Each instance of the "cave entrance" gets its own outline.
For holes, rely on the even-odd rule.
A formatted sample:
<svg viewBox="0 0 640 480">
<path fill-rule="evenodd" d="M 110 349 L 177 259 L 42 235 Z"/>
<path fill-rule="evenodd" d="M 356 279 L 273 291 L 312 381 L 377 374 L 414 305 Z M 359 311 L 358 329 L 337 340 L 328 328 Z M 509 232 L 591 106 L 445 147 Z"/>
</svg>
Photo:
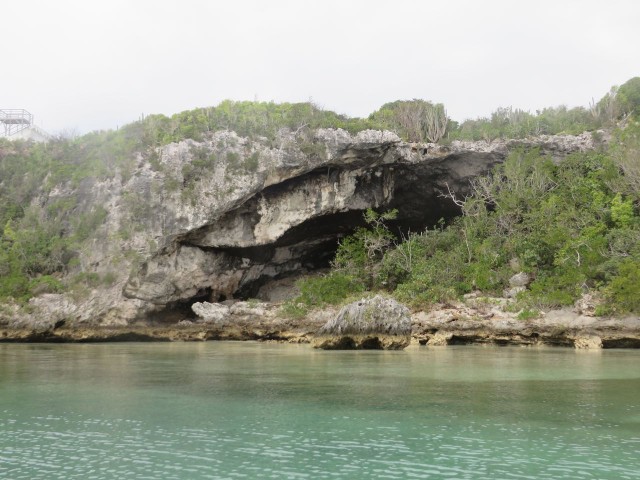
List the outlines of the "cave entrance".
<svg viewBox="0 0 640 480">
<path fill-rule="evenodd" d="M 366 225 L 363 215 L 364 211 L 354 210 L 346 212 L 339 212 L 310 219 L 290 229 L 274 243 L 270 245 L 246 248 L 225 249 L 226 252 L 243 259 L 249 259 L 252 263 L 269 265 L 262 275 L 241 284 L 233 296 L 234 299 L 244 300 L 255 298 L 263 301 L 280 302 L 292 297 L 298 292 L 295 284 L 298 279 L 311 273 L 320 273 L 329 270 L 339 245 L 340 240 Z"/>
<path fill-rule="evenodd" d="M 314 272 L 328 271 L 336 253 L 340 240 L 367 225 L 364 219 L 365 208 L 330 213 L 307 220 L 285 232 L 274 244 L 242 249 L 227 249 L 226 251 L 255 262 L 265 262 L 277 265 L 275 274 L 271 271 L 242 285 L 233 296 L 239 299 L 256 298 L 267 301 L 280 301 L 293 297 L 296 291 L 294 284 L 296 279 Z M 385 223 L 399 242 L 411 233 L 418 233 L 437 226 L 440 222 L 449 223 L 461 214 L 461 208 L 443 193 L 449 188 L 463 196 L 469 192 L 469 176 L 451 176 L 452 164 L 459 163 L 466 166 L 470 159 L 453 157 L 447 164 L 412 165 L 396 166 L 393 170 L 393 191 L 388 200 L 374 210 L 380 213 L 394 209 L 398 211 L 397 219 Z M 286 262 L 278 263 L 280 258 L 288 258 Z"/>
<path fill-rule="evenodd" d="M 210 288 L 203 288 L 194 296 L 188 299 L 175 301 L 165 305 L 163 309 L 153 314 L 153 322 L 161 325 L 174 324 L 184 320 L 193 321 L 197 319 L 196 315 L 190 307 L 196 302 L 211 301 L 212 292 Z"/>
<path fill-rule="evenodd" d="M 245 248 L 228 248 L 224 251 L 241 259 L 249 259 L 252 264 L 266 264 L 271 265 L 262 275 L 242 283 L 233 295 L 233 300 L 245 300 L 254 298 L 270 302 L 281 302 L 298 294 L 295 283 L 299 278 L 314 273 L 328 272 L 341 240 L 352 234 L 359 228 L 367 226 L 364 216 L 365 210 L 351 210 L 346 212 L 338 212 L 310 219 L 290 229 L 274 243 L 270 245 Z M 449 199 L 444 198 L 436 192 L 422 192 L 418 186 L 414 186 L 401 193 L 387 206 L 375 209 L 380 213 L 394 208 L 398 210 L 397 219 L 385 223 L 399 242 L 411 233 L 419 233 L 435 226 L 442 220 L 447 223 L 460 214 L 460 209 Z M 432 206 L 437 198 L 439 208 L 425 208 L 424 201 L 431 200 Z"/>
<path fill-rule="evenodd" d="M 267 187 L 212 222 L 188 233 L 179 240 L 177 248 L 157 258 L 149 273 L 144 269 L 129 290 L 130 296 L 153 302 L 168 297 L 173 301 L 158 308 L 167 307 L 159 318 L 168 322 L 176 319 L 193 318 L 191 307 L 196 301 L 229 302 L 254 298 L 265 301 L 280 302 L 296 295 L 295 281 L 302 276 L 325 271 L 329 268 L 341 240 L 366 224 L 363 214 L 367 208 L 374 208 L 378 213 L 397 208 L 399 216 L 386 224 L 399 240 L 411 233 L 419 233 L 439 225 L 441 219 L 446 224 L 461 214 L 460 208 L 444 194 L 450 190 L 461 198 L 470 193 L 470 180 L 486 173 L 503 158 L 500 154 L 471 152 L 467 154 L 454 154 L 418 163 L 407 162 L 364 167 L 355 165 L 332 166 L 329 174 L 324 167 Z M 180 275 L 180 265 L 188 266 L 192 279 Z"/>
</svg>

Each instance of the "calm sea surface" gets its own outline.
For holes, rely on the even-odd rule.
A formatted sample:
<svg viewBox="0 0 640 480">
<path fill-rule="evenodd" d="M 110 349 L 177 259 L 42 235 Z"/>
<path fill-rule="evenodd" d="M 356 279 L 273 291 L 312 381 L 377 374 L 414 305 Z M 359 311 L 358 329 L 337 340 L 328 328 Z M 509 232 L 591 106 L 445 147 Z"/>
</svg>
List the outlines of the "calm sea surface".
<svg viewBox="0 0 640 480">
<path fill-rule="evenodd" d="M 211 342 L 162 344 L 22 345 L 0 344 L 0 479 L 171 479 L 302 478 L 395 479 L 420 478 L 491 479 L 534 478 L 609 479 L 640 479 L 640 351 L 581 352 L 568 349 L 485 348 L 479 347 L 410 348 L 403 352 L 316 352 L 308 346 Z"/>
</svg>

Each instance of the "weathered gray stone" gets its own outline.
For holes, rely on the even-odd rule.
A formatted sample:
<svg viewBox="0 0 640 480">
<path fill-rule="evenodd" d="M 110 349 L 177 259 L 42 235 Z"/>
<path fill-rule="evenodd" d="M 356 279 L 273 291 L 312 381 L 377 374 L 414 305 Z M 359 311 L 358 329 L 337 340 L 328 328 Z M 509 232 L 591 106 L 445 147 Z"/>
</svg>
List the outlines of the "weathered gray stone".
<svg viewBox="0 0 640 480">
<path fill-rule="evenodd" d="M 590 293 L 585 293 L 575 302 L 574 306 L 574 310 L 576 313 L 588 316 L 595 316 L 596 310 L 598 306 L 602 304 L 604 300 L 601 295 L 593 292 L 588 292 Z"/>
<path fill-rule="evenodd" d="M 590 336 L 582 336 L 574 338 L 574 347 L 577 349 L 601 349 L 603 345 L 602 340 L 599 336 L 592 335 Z"/>
<path fill-rule="evenodd" d="M 202 322 L 209 323 L 209 322 L 218 324 L 226 322 L 230 314 L 230 307 L 218 303 L 202 302 L 196 302 L 191 307 L 192 311 L 197 315 Z"/>
<path fill-rule="evenodd" d="M 526 287 L 524 286 L 516 286 L 511 288 L 503 290 L 503 294 L 505 298 L 514 298 L 520 293 L 526 291 Z"/>
<path fill-rule="evenodd" d="M 270 309 L 270 305 L 262 302 L 248 301 L 241 301 L 233 304 L 230 308 L 230 312 L 232 315 L 252 317 L 261 317 L 272 316 L 273 314 Z"/>
<path fill-rule="evenodd" d="M 509 282 L 510 287 L 524 287 L 528 286 L 531 281 L 531 278 L 529 274 L 525 272 L 520 272 L 510 277 Z"/>
</svg>

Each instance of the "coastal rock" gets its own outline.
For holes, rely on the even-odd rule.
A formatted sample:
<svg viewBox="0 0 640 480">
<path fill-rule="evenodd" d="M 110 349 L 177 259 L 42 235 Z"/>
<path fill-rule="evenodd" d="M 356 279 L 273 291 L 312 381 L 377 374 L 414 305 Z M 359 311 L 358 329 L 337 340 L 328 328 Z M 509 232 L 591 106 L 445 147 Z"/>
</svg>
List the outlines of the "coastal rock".
<svg viewBox="0 0 640 480">
<path fill-rule="evenodd" d="M 454 335 L 450 332 L 435 332 L 428 342 L 428 346 L 447 346 L 451 340 Z"/>
<path fill-rule="evenodd" d="M 526 287 L 524 286 L 516 286 L 508 289 L 505 289 L 503 292 L 504 297 L 507 298 L 511 299 L 516 297 L 519 293 L 526 291 Z"/>
<path fill-rule="evenodd" d="M 603 302 L 603 298 L 598 293 L 594 292 L 588 292 L 590 293 L 585 293 L 575 302 L 574 306 L 574 310 L 576 313 L 588 316 L 595 316 L 596 308 Z"/>
<path fill-rule="evenodd" d="M 589 336 L 584 336 L 576 337 L 574 341 L 574 347 L 577 349 L 602 349 L 603 345 L 602 339 L 598 336 L 593 335 Z"/>
<path fill-rule="evenodd" d="M 201 322 L 208 323 L 210 322 L 215 323 L 225 323 L 230 313 L 230 309 L 228 306 L 217 303 L 203 302 L 196 302 L 191 307 L 192 311 L 198 316 Z"/>
<path fill-rule="evenodd" d="M 520 292 L 526 291 L 527 287 L 531 282 L 531 277 L 528 273 L 524 272 L 520 272 L 509 278 L 509 284 L 510 288 L 504 290 L 503 294 L 505 298 L 515 298 Z"/>
<path fill-rule="evenodd" d="M 248 302 L 241 301 L 233 304 L 230 308 L 230 313 L 237 315 L 262 316 L 266 315 L 268 309 L 268 305 L 264 303 L 246 301 Z"/>
<path fill-rule="evenodd" d="M 305 139 L 299 138 L 293 132 L 281 131 L 273 143 L 244 138 L 232 132 L 216 132 L 203 142 L 186 141 L 162 147 L 159 152 L 162 169 L 150 173 L 150 185 L 139 185 L 141 191 L 156 190 L 162 192 L 162 205 L 150 204 L 150 210 L 162 212 L 162 222 L 150 222 L 163 227 L 147 234 L 162 240 L 157 251 L 142 252 L 145 259 L 139 269 L 132 271 L 123 291 L 125 297 L 140 300 L 151 307 L 151 313 L 199 299 L 202 292 L 210 292 L 212 299 L 260 298 L 260 292 L 269 292 L 271 283 L 328 266 L 339 240 L 364 224 L 363 213 L 368 207 L 381 210 L 398 208 L 396 223 L 411 231 L 421 231 L 439 221 L 459 215 L 459 207 L 442 194 L 449 189 L 462 197 L 470 192 L 470 180 L 485 173 L 502 161 L 513 148 L 539 146 L 542 153 L 556 157 L 589 147 L 590 136 L 558 136 L 511 141 L 477 142 L 454 142 L 450 145 L 404 143 L 395 133 L 369 130 L 353 135 L 341 129 L 318 129 Z M 167 175 L 180 179 L 194 162 L 194 154 L 213 155 L 219 160 L 210 171 L 203 171 L 185 201 L 186 196 L 163 190 Z M 238 166 L 250 158 L 258 159 L 248 168 Z"/>
<path fill-rule="evenodd" d="M 395 350 L 402 349 L 409 345 L 411 337 L 411 321 L 408 308 L 394 300 L 377 295 L 369 299 L 363 299 L 345 306 L 340 311 L 336 317 L 328 321 L 319 331 L 313 343 L 314 348 L 329 349 L 386 349 Z"/>
<path fill-rule="evenodd" d="M 29 304 L 33 311 L 31 315 L 36 320 L 31 323 L 37 328 L 52 328 L 65 322 L 74 320 L 78 314 L 78 307 L 69 298 L 64 295 L 47 293 L 30 299 Z"/>
</svg>

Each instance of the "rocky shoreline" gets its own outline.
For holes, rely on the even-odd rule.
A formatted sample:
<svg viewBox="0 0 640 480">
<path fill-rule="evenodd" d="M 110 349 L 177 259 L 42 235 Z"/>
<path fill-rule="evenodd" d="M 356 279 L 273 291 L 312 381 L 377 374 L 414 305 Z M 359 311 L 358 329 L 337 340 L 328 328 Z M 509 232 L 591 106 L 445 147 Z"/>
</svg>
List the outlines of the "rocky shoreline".
<svg viewBox="0 0 640 480">
<path fill-rule="evenodd" d="M 640 317 L 614 318 L 595 317 L 570 309 L 551 311 L 534 319 L 520 320 L 515 313 L 506 312 L 488 299 L 474 303 L 469 301 L 448 305 L 442 305 L 432 310 L 413 312 L 411 316 L 411 344 L 430 347 L 451 345 L 556 346 L 584 349 L 617 348 L 640 348 Z M 224 323 L 201 323 L 186 321 L 175 323 L 135 323 L 119 326 L 108 326 L 59 323 L 40 327 L 0 327 L 0 342 L 88 343 L 138 341 L 186 341 L 245 340 L 293 343 L 312 343 L 328 319 L 336 316 L 337 310 L 333 307 L 314 312 L 303 319 L 289 319 L 278 314 L 278 307 L 274 305 L 261 315 L 244 314 Z"/>
</svg>

